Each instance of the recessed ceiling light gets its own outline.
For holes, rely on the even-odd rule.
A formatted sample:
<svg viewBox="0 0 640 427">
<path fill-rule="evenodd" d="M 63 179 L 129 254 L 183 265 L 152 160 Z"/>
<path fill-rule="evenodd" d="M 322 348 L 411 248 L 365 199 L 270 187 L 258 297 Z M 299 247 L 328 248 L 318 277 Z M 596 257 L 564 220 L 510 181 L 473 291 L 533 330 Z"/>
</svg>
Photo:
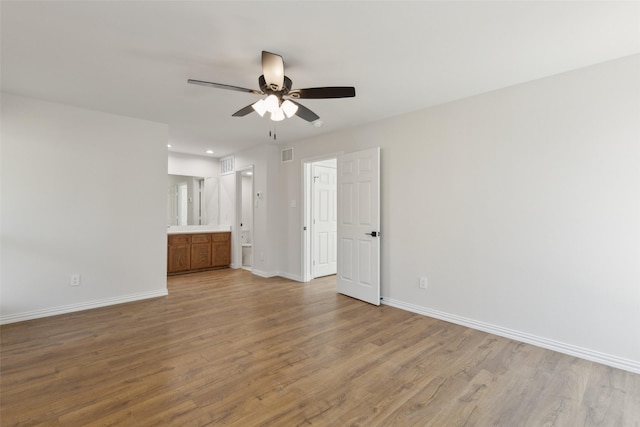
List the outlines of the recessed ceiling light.
<svg viewBox="0 0 640 427">
<path fill-rule="evenodd" d="M 215 152 L 212 150 L 206 150 L 206 153 L 208 154 L 212 154 Z"/>
<path fill-rule="evenodd" d="M 173 146 L 171 144 L 167 144 L 167 147 L 170 148 Z"/>
</svg>

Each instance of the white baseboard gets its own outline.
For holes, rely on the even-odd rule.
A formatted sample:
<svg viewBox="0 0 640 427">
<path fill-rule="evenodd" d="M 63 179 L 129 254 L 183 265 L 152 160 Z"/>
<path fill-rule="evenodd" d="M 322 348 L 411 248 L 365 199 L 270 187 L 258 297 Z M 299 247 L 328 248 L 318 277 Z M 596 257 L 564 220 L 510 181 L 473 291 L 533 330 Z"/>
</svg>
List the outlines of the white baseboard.
<svg viewBox="0 0 640 427">
<path fill-rule="evenodd" d="M 275 277 L 279 275 L 277 272 L 267 272 L 253 268 L 252 271 L 252 273 L 256 275 L 264 278 L 268 278 Z"/>
<path fill-rule="evenodd" d="M 502 327 L 479 321 L 443 312 L 404 302 L 383 297 L 381 303 L 387 305 L 408 311 L 478 330 L 555 351 L 613 367 L 640 374 L 640 361 L 630 360 L 565 343 Z"/>
<path fill-rule="evenodd" d="M 97 300 L 78 303 L 62 306 L 42 309 L 7 315 L 0 315 L 0 325 L 18 322 L 57 315 L 80 311 L 96 308 L 119 304 L 158 297 L 167 296 L 169 291 L 166 288 L 158 290 Z"/>
<path fill-rule="evenodd" d="M 299 282 L 304 282 L 301 277 L 302 276 L 285 273 L 280 272 L 278 275 L 281 277 L 291 280 Z"/>
</svg>

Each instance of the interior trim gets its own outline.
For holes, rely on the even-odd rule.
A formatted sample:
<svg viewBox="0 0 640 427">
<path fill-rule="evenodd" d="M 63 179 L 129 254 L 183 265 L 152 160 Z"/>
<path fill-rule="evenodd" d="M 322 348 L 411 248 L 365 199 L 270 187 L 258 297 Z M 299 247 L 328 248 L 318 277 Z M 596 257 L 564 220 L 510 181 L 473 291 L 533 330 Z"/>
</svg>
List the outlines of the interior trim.
<svg viewBox="0 0 640 427">
<path fill-rule="evenodd" d="M 631 360 L 557 341 L 475 320 L 455 315 L 384 297 L 383 296 L 381 303 L 386 305 L 467 327 L 544 348 L 624 370 L 635 373 L 640 374 L 640 361 Z"/>
<path fill-rule="evenodd" d="M 153 298 L 168 296 L 168 290 L 165 288 L 159 290 L 133 294 L 84 302 L 49 308 L 30 311 L 7 315 L 0 315 L 0 325 L 30 320 L 91 309 L 119 304 Z"/>
</svg>

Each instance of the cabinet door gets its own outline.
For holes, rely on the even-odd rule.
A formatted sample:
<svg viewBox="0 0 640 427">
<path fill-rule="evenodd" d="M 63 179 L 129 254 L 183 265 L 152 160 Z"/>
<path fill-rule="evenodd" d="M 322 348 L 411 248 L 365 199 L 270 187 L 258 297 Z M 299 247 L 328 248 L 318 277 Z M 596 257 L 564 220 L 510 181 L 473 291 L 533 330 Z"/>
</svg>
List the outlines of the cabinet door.
<svg viewBox="0 0 640 427">
<path fill-rule="evenodd" d="M 191 239 L 191 270 L 207 268 L 212 267 L 211 239 L 209 234 L 194 234 Z"/>
<path fill-rule="evenodd" d="M 211 245 L 213 254 L 212 265 L 216 267 L 230 266 L 231 256 L 230 237 L 230 233 L 216 233 L 212 235 L 212 241 Z"/>
<path fill-rule="evenodd" d="M 195 243 L 191 245 L 191 269 L 197 269 L 208 268 L 212 266 L 211 259 L 212 261 L 211 247 L 211 243 Z"/>
<path fill-rule="evenodd" d="M 171 273 L 190 270 L 190 236 L 186 235 L 171 235 L 168 239 L 168 272 Z"/>
</svg>

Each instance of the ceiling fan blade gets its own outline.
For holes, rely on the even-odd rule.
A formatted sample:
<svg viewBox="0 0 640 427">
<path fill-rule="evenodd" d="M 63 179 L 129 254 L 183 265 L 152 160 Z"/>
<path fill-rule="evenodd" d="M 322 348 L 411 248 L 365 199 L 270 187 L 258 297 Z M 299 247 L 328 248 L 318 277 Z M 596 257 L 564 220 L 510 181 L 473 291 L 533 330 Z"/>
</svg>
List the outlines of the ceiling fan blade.
<svg viewBox="0 0 640 427">
<path fill-rule="evenodd" d="M 252 106 L 254 104 L 251 104 L 239 110 L 232 115 L 234 117 L 242 117 L 247 115 L 255 111 Z"/>
<path fill-rule="evenodd" d="M 298 106 L 298 108 L 295 114 L 296 115 L 305 120 L 309 122 L 312 122 L 319 119 L 320 117 L 312 111 L 306 107 L 294 101 L 290 100 L 290 102 L 291 102 Z"/>
<path fill-rule="evenodd" d="M 264 51 L 262 51 L 262 65 L 264 78 L 271 89 L 275 91 L 280 91 L 284 84 L 284 63 L 282 57 L 279 55 Z"/>
<path fill-rule="evenodd" d="M 355 87 L 320 87 L 316 88 L 296 89 L 291 91 L 286 95 L 298 99 L 319 99 L 338 98 L 355 97 Z"/>
<path fill-rule="evenodd" d="M 264 94 L 260 91 L 229 85 L 217 83 L 202 81 L 198 80 L 188 79 L 187 83 L 217 88 L 237 91 L 255 94 L 260 95 Z"/>
</svg>

